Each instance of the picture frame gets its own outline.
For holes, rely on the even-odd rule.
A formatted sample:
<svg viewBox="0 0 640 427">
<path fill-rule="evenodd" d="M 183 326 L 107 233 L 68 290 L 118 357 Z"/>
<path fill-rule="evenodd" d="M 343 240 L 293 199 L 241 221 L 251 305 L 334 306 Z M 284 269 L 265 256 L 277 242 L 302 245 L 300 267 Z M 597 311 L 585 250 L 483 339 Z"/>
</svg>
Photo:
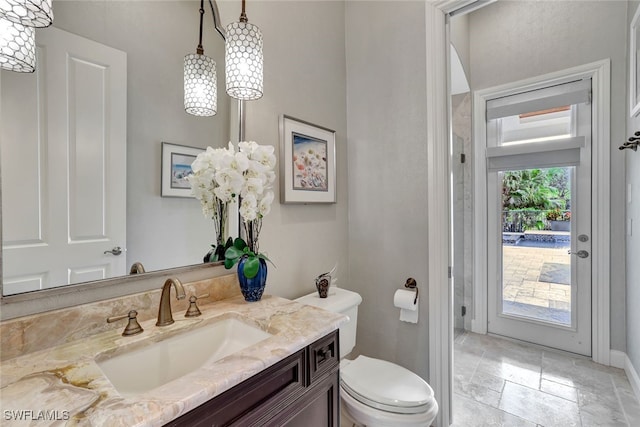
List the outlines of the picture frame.
<svg viewBox="0 0 640 427">
<path fill-rule="evenodd" d="M 640 37 L 640 7 L 638 7 L 630 24 L 630 54 L 629 58 L 630 68 L 629 96 L 630 102 L 630 117 L 636 117 L 640 112 Z"/>
<path fill-rule="evenodd" d="M 200 148 L 162 142 L 161 163 L 161 197 L 174 197 L 191 198 L 195 197 L 191 194 L 191 188 L 186 178 L 191 172 L 191 165 L 199 153 L 206 151 Z"/>
<path fill-rule="evenodd" d="M 280 197 L 281 203 L 292 204 L 336 203 L 336 160 L 335 131 L 327 128 L 285 115 L 280 116 Z"/>
</svg>

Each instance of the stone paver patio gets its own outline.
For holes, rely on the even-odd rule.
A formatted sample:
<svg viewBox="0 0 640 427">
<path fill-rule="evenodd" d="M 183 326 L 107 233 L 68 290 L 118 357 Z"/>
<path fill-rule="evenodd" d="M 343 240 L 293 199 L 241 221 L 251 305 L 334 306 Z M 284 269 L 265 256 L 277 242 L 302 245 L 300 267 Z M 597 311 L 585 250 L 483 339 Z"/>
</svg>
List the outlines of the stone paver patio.
<svg viewBox="0 0 640 427">
<path fill-rule="evenodd" d="M 566 284 L 549 282 L 547 277 L 541 280 L 541 271 L 545 263 L 549 263 L 570 265 L 570 256 L 566 247 L 561 249 L 503 245 L 503 286 L 504 312 L 532 317 L 544 320 L 570 324 L 571 294 L 571 286 Z"/>
</svg>

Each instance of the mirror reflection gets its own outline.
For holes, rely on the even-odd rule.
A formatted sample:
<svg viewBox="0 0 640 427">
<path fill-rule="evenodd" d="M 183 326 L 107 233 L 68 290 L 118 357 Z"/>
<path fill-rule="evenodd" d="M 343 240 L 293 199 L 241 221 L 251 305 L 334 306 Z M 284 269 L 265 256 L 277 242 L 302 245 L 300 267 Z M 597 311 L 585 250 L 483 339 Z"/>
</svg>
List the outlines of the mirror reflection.
<svg viewBox="0 0 640 427">
<path fill-rule="evenodd" d="M 210 7 L 205 7 L 204 52 L 218 63 L 218 101 L 217 116 L 196 118 L 183 111 L 183 57 L 197 50 L 200 1 L 54 1 L 54 23 L 52 27 L 36 30 L 36 42 L 38 46 L 36 73 L 25 74 L 2 71 L 0 76 L 3 272 L 2 296 L 126 275 L 134 263 L 141 262 L 146 272 L 200 263 L 215 241 L 214 225 L 203 216 L 198 201 L 190 197 L 162 197 L 160 175 L 175 172 L 182 163 L 176 156 L 175 167 L 163 170 L 161 163 L 163 141 L 186 151 L 226 145 L 230 139 L 230 110 L 220 70 L 224 70 L 224 41 L 215 30 Z"/>
</svg>

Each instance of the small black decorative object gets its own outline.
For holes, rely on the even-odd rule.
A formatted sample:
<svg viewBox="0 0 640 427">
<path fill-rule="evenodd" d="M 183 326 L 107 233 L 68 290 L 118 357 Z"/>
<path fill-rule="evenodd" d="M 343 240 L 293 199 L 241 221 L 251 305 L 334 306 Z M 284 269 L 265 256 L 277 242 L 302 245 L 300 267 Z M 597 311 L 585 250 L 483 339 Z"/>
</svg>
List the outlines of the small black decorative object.
<svg viewBox="0 0 640 427">
<path fill-rule="evenodd" d="M 316 279 L 316 285 L 320 298 L 327 298 L 330 285 L 330 276 L 321 276 Z"/>
<path fill-rule="evenodd" d="M 327 298 L 330 286 L 332 282 L 332 274 L 336 271 L 337 265 L 329 272 L 325 273 L 318 276 L 315 280 L 315 284 L 320 298 Z M 333 279 L 334 282 L 337 279 Z"/>
</svg>

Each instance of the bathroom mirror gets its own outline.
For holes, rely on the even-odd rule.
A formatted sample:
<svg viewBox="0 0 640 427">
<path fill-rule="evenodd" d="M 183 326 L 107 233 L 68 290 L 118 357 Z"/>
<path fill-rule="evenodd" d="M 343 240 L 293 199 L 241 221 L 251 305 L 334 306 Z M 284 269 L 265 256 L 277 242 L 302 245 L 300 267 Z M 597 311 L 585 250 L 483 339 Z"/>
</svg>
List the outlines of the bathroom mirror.
<svg viewBox="0 0 640 427">
<path fill-rule="evenodd" d="M 196 148 L 225 146 L 231 138 L 231 123 L 239 120 L 231 115 L 232 104 L 224 89 L 224 40 L 216 30 L 209 1 L 205 2 L 203 45 L 206 54 L 217 62 L 218 86 L 217 114 L 212 117 L 196 117 L 185 113 L 183 105 L 183 57 L 189 53 L 195 53 L 198 42 L 200 2 L 188 0 L 168 1 L 53 1 L 55 28 L 126 53 L 126 170 L 126 194 L 119 195 L 126 204 L 126 240 L 113 244 L 122 248 L 120 254 L 106 253 L 105 257 L 123 257 L 125 267 L 114 276 L 127 275 L 132 264 L 140 261 L 147 272 L 186 266 L 202 269 L 203 258 L 215 241 L 213 223 L 202 215 L 199 201 L 189 197 L 161 197 L 161 154 L 163 142 Z M 45 199 L 20 204 L 22 211 L 7 207 L 7 186 L 21 183 L 2 172 L 3 274 L 4 279 L 14 259 L 8 256 L 7 247 L 16 246 L 10 240 L 16 233 L 16 224 L 24 223 L 23 218 L 40 218 L 43 214 L 32 211 L 58 199 L 56 194 L 48 194 L 44 186 Z M 17 81 L 26 89 L 20 105 L 38 105 L 36 98 L 39 73 L 22 75 L 2 70 L 0 81 L 3 150 L 2 167 L 20 162 L 5 147 L 7 119 L 13 111 L 11 102 L 5 99 L 3 89 Z M 2 297 L 25 292 L 19 299 L 35 297 L 43 290 L 32 283 L 7 285 L 7 280 L 2 281 Z M 41 147 L 42 119 L 35 114 L 33 125 L 12 132 L 35 139 L 34 146 Z M 74 281 L 74 288 L 99 285 L 90 274 L 85 276 L 90 282 Z M 43 259 L 36 254 L 18 260 L 37 266 Z M 76 200 L 77 216 L 90 211 L 92 206 L 83 206 L 82 200 Z M 60 281 L 46 285 L 45 293 L 66 284 Z M 37 29 L 36 42 L 47 33 L 51 29 Z M 48 223 L 34 226 L 46 234 Z M 45 64 L 38 52 L 38 64 Z"/>
</svg>

